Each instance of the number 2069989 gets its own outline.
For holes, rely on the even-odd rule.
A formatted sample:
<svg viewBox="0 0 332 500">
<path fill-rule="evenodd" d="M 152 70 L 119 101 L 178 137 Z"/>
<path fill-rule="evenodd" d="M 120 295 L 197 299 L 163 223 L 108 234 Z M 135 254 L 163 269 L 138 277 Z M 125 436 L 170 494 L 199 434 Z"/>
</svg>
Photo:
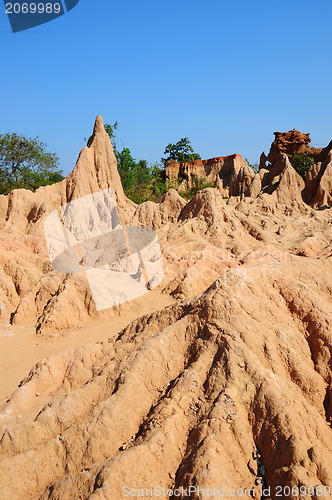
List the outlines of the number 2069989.
<svg viewBox="0 0 332 500">
<path fill-rule="evenodd" d="M 21 3 L 15 2 L 17 3 L 6 3 L 5 5 L 7 14 L 59 14 L 61 11 L 61 3 L 40 3 L 42 2 L 36 3 Z"/>
</svg>

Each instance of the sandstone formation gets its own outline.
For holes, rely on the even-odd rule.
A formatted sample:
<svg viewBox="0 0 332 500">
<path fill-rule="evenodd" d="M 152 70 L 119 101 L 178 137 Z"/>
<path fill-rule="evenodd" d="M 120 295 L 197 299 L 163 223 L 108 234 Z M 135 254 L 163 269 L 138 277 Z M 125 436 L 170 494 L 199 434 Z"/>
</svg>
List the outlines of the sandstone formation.
<svg viewBox="0 0 332 500">
<path fill-rule="evenodd" d="M 34 193 L 24 189 L 14 190 L 8 196 L 0 195 L 0 230 L 12 234 L 19 234 L 43 236 L 43 221 L 46 215 L 56 208 L 82 196 L 104 189 L 112 189 L 117 203 L 126 221 L 133 213 L 136 206 L 125 197 L 116 165 L 116 159 L 108 136 L 104 129 L 102 117 L 98 116 L 95 123 L 93 134 L 89 139 L 87 147 L 83 148 L 78 158 L 76 165 L 70 175 L 61 182 L 51 186 L 41 187 Z"/>
<path fill-rule="evenodd" d="M 125 197 L 116 167 L 116 161 L 101 118 L 97 117 L 94 131 L 71 174 L 61 183 L 31 192 L 20 189 L 0 198 L 0 368 L 7 371 L 31 354 L 21 349 L 11 350 L 29 330 L 32 343 L 47 345 L 47 356 L 31 363 L 30 373 L 14 381 L 19 387 L 0 401 L 0 500 L 118 500 L 131 488 L 140 497 L 139 489 L 165 488 L 160 498 L 170 498 L 166 490 L 192 486 L 190 499 L 205 498 L 201 490 L 219 489 L 225 498 L 240 496 L 271 499 L 281 498 L 321 500 L 332 495 L 332 440 L 332 308 L 331 304 L 332 252 L 332 153 L 325 148 L 304 181 L 293 168 L 288 158 L 291 136 L 277 135 L 269 160 L 263 157 L 257 175 L 239 155 L 168 166 L 168 180 L 183 179 L 183 187 L 190 187 L 196 178 L 205 178 L 212 186 L 200 191 L 188 202 L 174 189 L 170 189 L 159 204 L 148 201 L 137 206 Z M 43 230 L 45 218 L 67 202 L 111 188 L 123 225 L 152 227 L 157 233 L 163 256 L 164 278 L 156 290 L 139 299 L 98 312 L 85 274 L 56 272 L 48 257 Z M 84 342 L 83 332 L 103 325 L 102 340 L 94 333 Z M 308 135 L 292 132 L 300 148 L 308 146 Z M 122 318 L 121 327 L 114 327 L 118 318 Z"/>
<path fill-rule="evenodd" d="M 45 218 L 56 208 L 83 196 L 105 189 L 112 189 L 123 223 L 127 223 L 135 213 L 136 205 L 125 197 L 116 165 L 116 161 L 109 138 L 105 131 L 102 118 L 97 116 L 93 132 L 86 148 L 82 149 L 75 167 L 69 176 L 60 183 L 40 188 L 34 193 L 24 189 L 15 190 L 7 196 L 0 195 L 0 229 L 2 250 L 0 269 L 1 281 L 13 284 L 11 292 L 7 294 L 0 293 L 0 299 L 3 305 L 3 316 L 8 320 L 12 314 L 12 321 L 17 324 L 31 320 L 36 320 L 36 331 L 40 330 L 42 324 L 46 322 L 52 331 L 61 330 L 64 322 L 67 328 L 77 327 L 93 308 L 90 295 L 85 279 L 78 275 L 66 276 L 53 276 L 45 244 L 44 227 Z M 71 301 L 73 310 L 71 315 L 63 318 L 62 308 L 68 301 L 67 293 L 71 294 L 70 283 L 73 283 L 73 288 L 80 291 L 73 293 Z M 40 279 L 46 272 L 46 279 Z M 53 311 L 49 318 L 49 309 Z M 58 312 L 53 319 L 56 308 Z M 61 318 L 59 324 L 59 313 Z"/>
<path fill-rule="evenodd" d="M 313 165 L 307 174 L 305 181 L 306 181 L 305 198 L 312 206 L 319 207 L 328 207 L 332 205 L 331 188 L 332 158 L 332 149 L 331 149 L 324 160 Z"/>
<path fill-rule="evenodd" d="M 194 186 L 197 179 L 203 179 L 206 183 L 214 185 L 221 191 L 224 196 L 249 196 L 251 192 L 250 187 L 255 174 L 244 159 L 238 154 L 228 156 L 214 158 L 206 160 L 197 160 L 184 163 L 169 162 L 169 165 L 166 171 L 166 180 L 171 183 L 180 178 L 181 182 L 178 187 L 180 189 L 187 189 Z"/>
<path fill-rule="evenodd" d="M 310 134 L 304 134 L 294 129 L 288 132 L 274 132 L 275 138 L 267 157 L 263 152 L 260 159 L 259 170 L 256 174 L 243 158 L 237 154 L 227 156 L 181 163 L 170 161 L 166 173 L 166 181 L 181 191 L 192 187 L 199 181 L 209 184 L 217 188 L 226 199 L 233 196 L 259 198 L 265 193 L 271 194 L 277 192 L 268 202 L 274 210 L 273 198 L 277 198 L 277 203 L 286 207 L 290 205 L 300 210 L 305 210 L 304 203 L 316 208 L 331 205 L 330 185 L 332 140 L 326 148 L 317 148 L 309 147 L 310 141 Z M 291 164 L 288 157 L 299 153 L 304 153 L 314 159 L 315 163 L 308 172 L 304 183 Z"/>
</svg>

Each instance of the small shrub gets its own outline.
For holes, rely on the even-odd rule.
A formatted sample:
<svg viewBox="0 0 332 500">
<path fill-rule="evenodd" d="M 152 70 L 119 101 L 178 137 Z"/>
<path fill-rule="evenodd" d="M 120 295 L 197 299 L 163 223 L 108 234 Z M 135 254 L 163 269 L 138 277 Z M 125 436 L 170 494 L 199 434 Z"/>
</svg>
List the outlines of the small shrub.
<svg viewBox="0 0 332 500">
<path fill-rule="evenodd" d="M 179 188 L 179 187 L 183 181 L 183 179 L 181 178 L 175 178 L 177 179 L 173 179 L 166 181 L 166 189 L 173 189 L 178 190 Z"/>
<path fill-rule="evenodd" d="M 309 156 L 305 153 L 298 153 L 293 155 L 289 155 L 289 158 L 291 163 L 293 167 L 300 176 L 305 180 L 306 174 L 311 167 L 315 163 L 313 158 Z"/>
<path fill-rule="evenodd" d="M 208 183 L 206 178 L 194 178 L 193 180 L 194 186 L 184 191 L 179 191 L 179 193 L 182 197 L 186 199 L 190 199 L 201 190 L 210 187 L 215 187 L 212 183 Z"/>
</svg>

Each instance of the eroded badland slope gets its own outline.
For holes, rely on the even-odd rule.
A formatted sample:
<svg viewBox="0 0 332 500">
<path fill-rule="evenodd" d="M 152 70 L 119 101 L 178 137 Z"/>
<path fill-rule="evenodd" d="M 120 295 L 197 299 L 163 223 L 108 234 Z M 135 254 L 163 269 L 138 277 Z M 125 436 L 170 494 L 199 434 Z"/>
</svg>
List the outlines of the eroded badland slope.
<svg viewBox="0 0 332 500">
<path fill-rule="evenodd" d="M 149 201 L 138 206 L 126 198 L 121 185 L 112 148 L 99 116 L 87 147 L 83 149 L 72 173 L 61 183 L 32 192 L 20 189 L 0 198 L 0 301 L 2 305 L 0 341 L 3 371 L 31 359 L 31 371 L 22 378 L 19 368 L 10 372 L 17 389 L 0 408 L 0 500 L 37 500 L 120 499 L 127 491 L 122 489 L 196 487 L 190 492 L 193 499 L 204 498 L 199 489 L 223 489 L 225 497 L 235 497 L 230 491 L 247 489 L 254 498 L 321 498 L 332 488 L 332 396 L 331 373 L 332 332 L 332 220 L 331 203 L 332 161 L 330 148 L 318 152 L 317 160 L 305 182 L 294 170 L 282 148 L 271 148 L 270 164 L 255 174 L 239 155 L 220 159 L 211 171 L 217 187 L 202 190 L 188 203 L 171 189 L 159 205 Z M 55 272 L 50 263 L 43 233 L 45 217 L 62 205 L 86 195 L 111 188 L 122 224 L 151 227 L 157 232 L 163 258 L 164 278 L 159 286 L 142 297 L 98 312 L 85 274 Z M 17 350 L 20 342 L 47 345 L 47 357 L 44 350 Z M 185 167 L 189 173 L 207 167 L 202 164 Z M 289 496 L 282 488 L 289 486 L 295 488 Z M 262 497 L 263 489 L 271 495 Z"/>
</svg>

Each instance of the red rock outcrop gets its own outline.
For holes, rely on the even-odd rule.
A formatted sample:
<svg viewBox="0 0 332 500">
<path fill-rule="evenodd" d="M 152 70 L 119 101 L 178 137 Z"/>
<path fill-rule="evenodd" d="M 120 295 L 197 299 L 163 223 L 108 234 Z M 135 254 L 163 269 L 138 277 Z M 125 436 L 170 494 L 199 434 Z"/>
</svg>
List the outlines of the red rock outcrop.
<svg viewBox="0 0 332 500">
<path fill-rule="evenodd" d="M 270 151 L 267 158 L 270 163 L 272 164 L 276 162 L 280 159 L 280 154 L 293 155 L 297 153 L 306 152 L 308 149 L 311 141 L 310 134 L 304 134 L 295 129 L 288 132 L 274 132 L 275 138 L 274 142 L 271 145 Z"/>
<path fill-rule="evenodd" d="M 268 156 L 265 158 L 272 164 L 279 160 L 281 154 L 286 154 L 291 156 L 298 153 L 304 153 L 313 158 L 316 163 L 325 161 L 329 152 L 332 148 L 332 141 L 324 148 L 309 147 L 311 142 L 310 133 L 302 133 L 295 129 L 287 132 L 274 132 L 275 138 L 272 144 Z"/>
</svg>

